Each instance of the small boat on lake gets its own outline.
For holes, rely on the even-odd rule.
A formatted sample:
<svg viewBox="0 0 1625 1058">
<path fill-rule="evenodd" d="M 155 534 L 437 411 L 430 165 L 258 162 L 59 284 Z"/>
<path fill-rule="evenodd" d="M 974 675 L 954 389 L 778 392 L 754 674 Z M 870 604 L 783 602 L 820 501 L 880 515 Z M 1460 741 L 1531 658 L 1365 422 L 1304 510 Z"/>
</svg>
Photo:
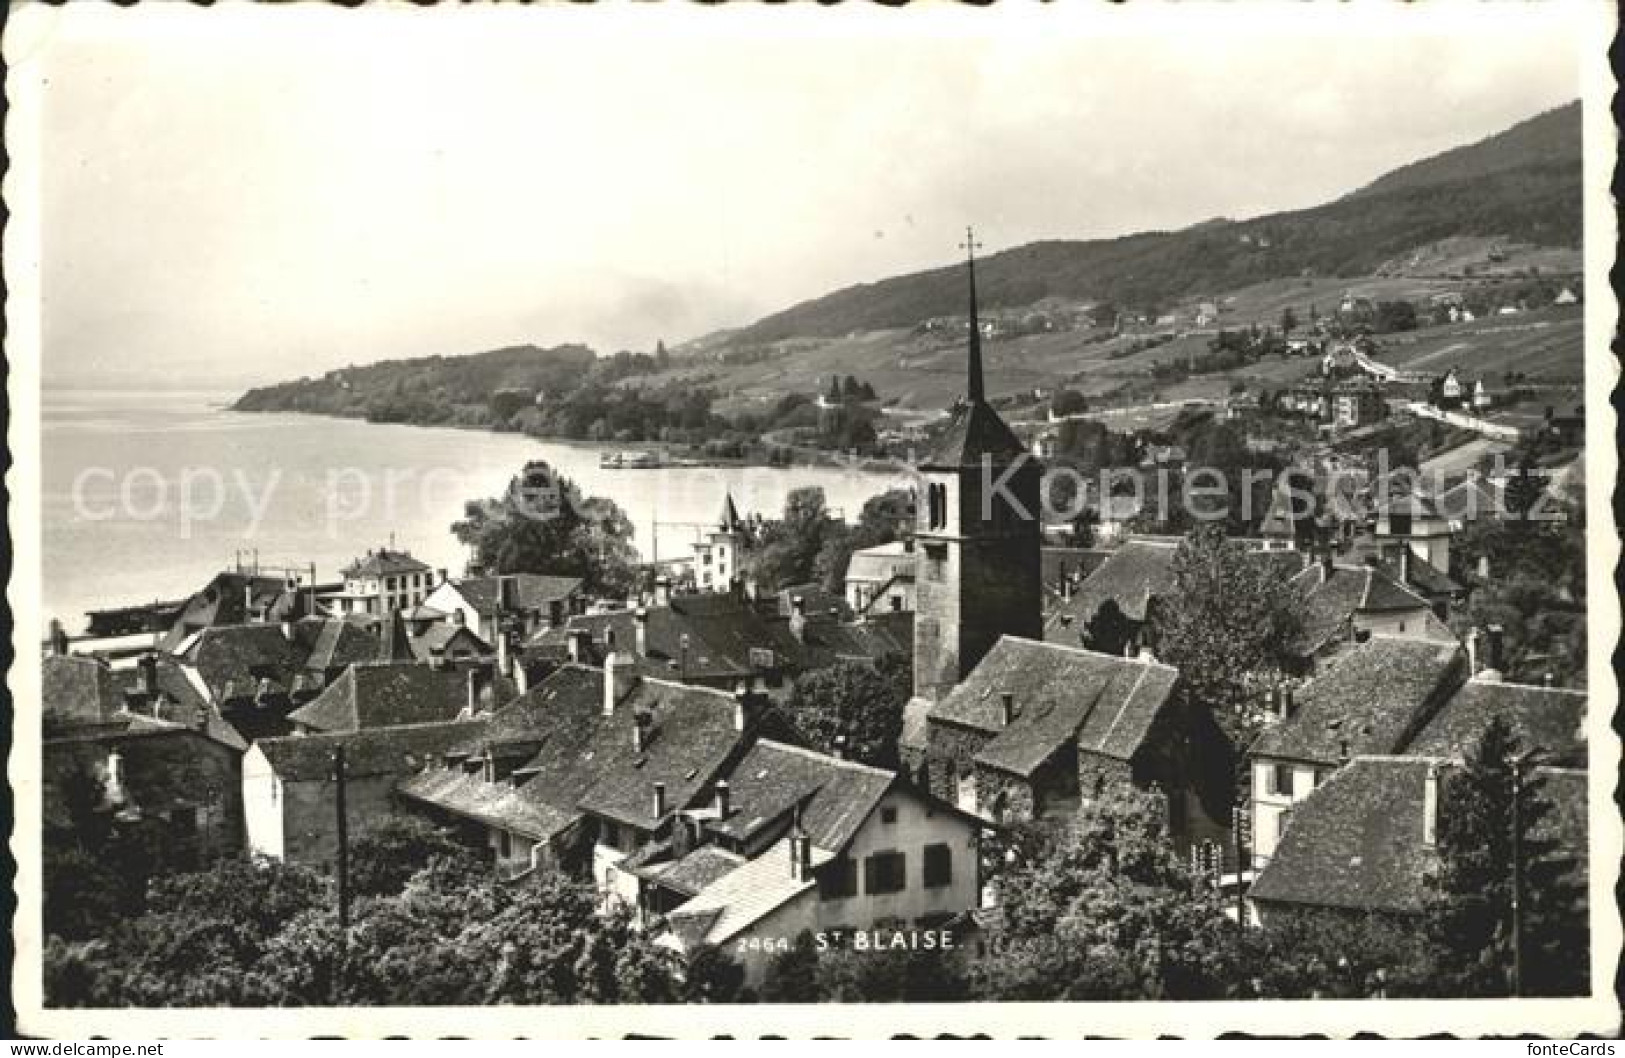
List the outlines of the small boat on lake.
<svg viewBox="0 0 1625 1058">
<path fill-rule="evenodd" d="M 661 457 L 656 453 L 640 451 L 622 452 L 604 453 L 600 459 L 600 467 L 604 469 L 655 469 L 665 465 Z"/>
</svg>

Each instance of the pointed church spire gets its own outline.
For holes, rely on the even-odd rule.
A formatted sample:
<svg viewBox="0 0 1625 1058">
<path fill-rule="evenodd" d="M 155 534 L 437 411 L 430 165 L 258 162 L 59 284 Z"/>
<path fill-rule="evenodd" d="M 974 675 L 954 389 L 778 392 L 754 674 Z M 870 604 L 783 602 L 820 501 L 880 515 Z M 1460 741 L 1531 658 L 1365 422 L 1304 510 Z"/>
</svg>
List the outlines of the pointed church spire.
<svg viewBox="0 0 1625 1058">
<path fill-rule="evenodd" d="M 966 239 L 960 246 L 967 251 L 969 324 L 967 400 L 972 404 L 982 403 L 985 399 L 981 353 L 981 335 L 978 315 L 975 276 L 975 251 L 982 246 L 975 241 L 973 229 L 968 225 Z"/>
<path fill-rule="evenodd" d="M 731 491 L 725 491 L 725 496 L 718 524 L 720 529 L 725 532 L 734 532 L 742 527 L 742 521 L 732 498 Z"/>
</svg>

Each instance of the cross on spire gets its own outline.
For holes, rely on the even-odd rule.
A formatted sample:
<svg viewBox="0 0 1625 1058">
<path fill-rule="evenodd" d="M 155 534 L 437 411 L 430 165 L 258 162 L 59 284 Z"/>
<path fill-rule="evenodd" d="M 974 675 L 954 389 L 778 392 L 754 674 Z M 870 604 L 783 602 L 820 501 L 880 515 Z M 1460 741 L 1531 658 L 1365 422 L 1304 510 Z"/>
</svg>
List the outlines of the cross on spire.
<svg viewBox="0 0 1625 1058">
<path fill-rule="evenodd" d="M 972 227 L 967 226 L 965 241 L 958 246 L 967 252 L 969 320 L 967 399 L 973 405 L 985 401 L 975 278 L 975 252 L 983 246 L 976 241 Z"/>
</svg>

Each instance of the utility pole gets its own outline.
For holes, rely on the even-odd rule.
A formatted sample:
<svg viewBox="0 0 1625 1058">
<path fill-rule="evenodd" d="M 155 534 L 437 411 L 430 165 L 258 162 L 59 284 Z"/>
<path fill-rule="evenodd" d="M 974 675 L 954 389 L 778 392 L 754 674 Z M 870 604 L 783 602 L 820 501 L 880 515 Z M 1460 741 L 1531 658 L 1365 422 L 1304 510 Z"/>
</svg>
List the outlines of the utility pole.
<svg viewBox="0 0 1625 1058">
<path fill-rule="evenodd" d="M 350 909 L 347 814 L 346 809 L 346 764 L 344 747 L 340 746 L 333 751 L 337 837 L 337 858 L 339 948 L 335 979 L 335 991 L 341 982 L 347 949 Z"/>
<path fill-rule="evenodd" d="M 1531 750 L 1514 757 L 1511 762 L 1511 893 L 1512 991 L 1514 998 L 1523 995 L 1523 894 L 1524 886 L 1522 797 L 1524 784 L 1523 772 L 1535 753 Z"/>
<path fill-rule="evenodd" d="M 1236 907 L 1238 928 L 1244 932 L 1247 927 L 1247 916 L 1243 875 L 1244 864 L 1243 855 L 1242 825 L 1248 802 L 1238 794 L 1233 804 L 1233 839 L 1235 858 Z"/>
</svg>

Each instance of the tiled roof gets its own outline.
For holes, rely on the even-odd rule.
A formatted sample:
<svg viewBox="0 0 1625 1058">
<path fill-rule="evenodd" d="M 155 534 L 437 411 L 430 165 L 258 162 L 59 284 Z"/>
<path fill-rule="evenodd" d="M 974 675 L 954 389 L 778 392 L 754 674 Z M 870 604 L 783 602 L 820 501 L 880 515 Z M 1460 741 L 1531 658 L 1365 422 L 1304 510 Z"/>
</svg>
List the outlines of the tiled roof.
<svg viewBox="0 0 1625 1058">
<path fill-rule="evenodd" d="M 1438 809 L 1442 817 L 1450 812 L 1449 781 L 1460 770 L 1456 764 L 1431 758 L 1379 756 L 1357 758 L 1336 772 L 1294 809 L 1293 819 L 1270 861 L 1256 879 L 1249 893 L 1256 902 L 1404 913 L 1422 912 L 1427 898 L 1425 875 L 1435 865 L 1437 853 L 1424 842 L 1425 787 L 1429 766 L 1438 766 Z M 1571 856 L 1583 878 L 1587 848 L 1585 775 L 1579 772 L 1538 768 L 1534 774 L 1553 810 L 1538 827 L 1535 836 L 1555 842 L 1560 855 Z"/>
<path fill-rule="evenodd" d="M 380 549 L 355 560 L 342 571 L 344 576 L 349 577 L 375 576 L 425 572 L 429 571 L 431 567 L 403 551 L 394 551 L 387 549 Z"/>
<path fill-rule="evenodd" d="M 814 583 L 789 586 L 758 602 L 757 609 L 766 617 L 788 618 L 794 612 L 794 600 L 800 596 L 806 614 L 810 616 L 833 617 L 842 620 L 849 620 L 853 615 L 843 595 L 825 590 L 822 585 Z"/>
<path fill-rule="evenodd" d="M 511 575 L 511 598 L 521 611 L 546 611 L 551 601 L 568 599 L 581 591 L 582 579 L 578 577 L 526 574 Z M 495 612 L 498 602 L 501 577 L 467 577 L 452 584 L 459 593 L 480 615 Z"/>
<path fill-rule="evenodd" d="M 1480 476 L 1474 475 L 1439 493 L 1435 499 L 1436 510 L 1443 517 L 1454 520 L 1468 520 L 1495 516 L 1505 511 L 1505 504 L 1499 488 Z"/>
<path fill-rule="evenodd" d="M 1470 755 L 1493 718 L 1505 719 L 1524 748 L 1538 748 L 1544 762 L 1584 768 L 1587 756 L 1584 726 L 1588 701 L 1586 692 L 1476 679 L 1467 681 L 1411 741 L 1406 751 L 1416 755 L 1461 758 Z"/>
<path fill-rule="evenodd" d="M 308 655 L 304 663 L 305 669 L 324 672 L 345 667 L 359 662 L 374 660 L 378 650 L 377 636 L 357 622 L 340 618 L 318 618 L 301 619 L 295 626 L 295 641 L 302 646 L 308 644 Z"/>
<path fill-rule="evenodd" d="M 1352 629 L 1352 619 L 1356 614 L 1431 613 L 1429 602 L 1400 584 L 1384 571 L 1367 564 L 1334 563 L 1329 578 L 1318 561 L 1303 568 L 1291 582 L 1302 603 L 1302 620 L 1295 647 L 1303 655 L 1313 654 L 1328 642 Z"/>
<path fill-rule="evenodd" d="M 663 886 L 691 896 L 697 894 L 747 862 L 745 858 L 716 845 L 703 845 L 678 859 L 661 863 L 642 869 L 639 873 Z"/>
<path fill-rule="evenodd" d="M 1138 752 L 1174 690 L 1179 673 L 1166 665 L 1096 653 L 1071 647 L 1004 636 L 969 676 L 929 713 L 930 723 L 949 722 L 995 735 L 977 754 L 976 762 L 1018 775 L 1028 775 L 1068 741 L 1075 739 L 1079 750 L 1127 761 Z M 1002 694 L 1012 693 L 1016 716 L 1007 727 L 1002 720 Z"/>
<path fill-rule="evenodd" d="M 752 605 L 729 594 L 688 594 L 674 596 L 668 606 L 647 609 L 647 651 L 634 659 L 642 672 L 651 676 L 703 680 L 742 678 L 759 670 L 751 651 L 771 652 L 772 668 L 791 674 L 827 665 L 842 657 L 879 657 L 912 651 L 912 630 L 899 637 L 911 614 L 889 614 L 852 625 L 809 614 L 801 639 L 795 636 L 787 619 L 764 616 Z M 587 630 L 592 638 L 587 662 L 602 662 L 606 632 L 613 630 L 617 650 L 630 657 L 636 651 L 636 614 L 630 610 L 573 616 L 566 627 L 546 630 L 526 644 L 542 653 L 563 656 L 569 630 Z"/>
<path fill-rule="evenodd" d="M 1436 855 L 1423 841 L 1424 787 L 1428 770 L 1438 763 L 1419 758 L 1361 757 L 1337 771 L 1294 809 L 1292 820 L 1272 858 L 1254 882 L 1249 894 L 1255 901 L 1403 912 L 1421 912 L 1425 894 L 1423 877 Z M 1437 780 L 1442 791 L 1448 773 L 1442 769 Z"/>
<path fill-rule="evenodd" d="M 982 466 L 986 456 L 996 465 L 1007 465 L 1027 456 L 1026 448 L 997 413 L 983 401 L 973 401 L 961 407 L 932 450 L 922 462 L 924 468 L 961 468 Z"/>
<path fill-rule="evenodd" d="M 1366 643 L 1355 645 L 1297 692 L 1296 712 L 1264 731 L 1251 748 L 1250 755 L 1333 764 L 1348 756 L 1393 754 L 1399 751 L 1464 676 L 1463 654 L 1458 646 L 1408 638 L 1373 636 Z"/>
<path fill-rule="evenodd" d="M 189 634 L 199 628 L 243 624 L 251 619 L 247 597 L 252 594 L 255 607 L 272 607 L 288 588 L 282 576 L 263 576 L 231 572 L 219 573 L 202 589 L 187 599 L 180 614 L 162 642 L 162 649 L 173 652 Z"/>
<path fill-rule="evenodd" d="M 845 579 L 849 581 L 886 582 L 898 576 L 913 578 L 917 564 L 917 555 L 910 542 L 896 541 L 891 543 L 854 551 L 851 556 Z"/>
<path fill-rule="evenodd" d="M 814 844 L 835 853 L 842 849 L 894 782 L 894 773 L 761 738 L 728 774 L 732 812 L 727 820 L 710 822 L 710 828 L 731 838 L 747 839 L 800 808 L 802 826 Z"/>
<path fill-rule="evenodd" d="M 1049 586 L 1059 585 L 1064 571 L 1069 577 L 1088 577 L 1115 552 L 1106 549 L 1045 546 L 1040 551 L 1042 582 Z"/>
<path fill-rule="evenodd" d="M 457 669 L 440 669 L 414 662 L 402 664 L 360 664 L 349 667 L 314 699 L 289 714 L 289 721 L 325 732 L 451 721 L 467 706 L 467 674 Z"/>
<path fill-rule="evenodd" d="M 489 782 L 459 766 L 442 766 L 409 775 L 396 788 L 400 795 L 464 817 L 519 834 L 531 840 L 545 842 L 562 833 L 583 817 L 574 809 L 556 807 L 525 796 L 510 782 Z"/>
<path fill-rule="evenodd" d="M 722 944 L 816 884 L 813 880 L 803 880 L 791 869 L 790 840 L 786 839 L 778 842 L 760 856 L 730 872 L 668 915 L 673 931 L 683 938 L 685 949 L 701 944 Z M 819 866 L 830 858 L 830 854 L 814 846 L 812 853 L 813 865 Z"/>
<path fill-rule="evenodd" d="M 254 744 L 265 756 L 278 776 L 288 781 L 329 780 L 333 773 L 333 751 L 342 745 L 346 750 L 346 776 L 355 779 L 384 776 L 405 776 L 421 771 L 449 746 L 471 734 L 480 724 L 480 720 L 367 729 L 358 731 L 289 736 L 259 739 Z"/>
<path fill-rule="evenodd" d="M 411 637 L 411 649 L 418 660 L 427 662 L 433 660 L 437 653 L 444 655 L 455 639 L 462 638 L 466 640 L 466 647 L 476 655 L 490 655 L 494 649 L 467 627 L 443 622 L 429 625 L 421 634 Z"/>
<path fill-rule="evenodd" d="M 191 730 L 240 752 L 247 744 L 191 683 L 180 665 L 164 655 L 155 659 L 158 695 L 155 701 L 140 690 L 140 668 L 114 672 L 101 658 L 51 655 L 43 658 L 42 697 L 45 737 L 50 741 L 120 737 Z"/>
<path fill-rule="evenodd" d="M 494 743 L 539 742 L 535 755 L 516 771 L 519 801 L 566 817 L 583 810 L 650 830 L 655 829 L 654 783 L 665 784 L 667 815 L 683 807 L 713 779 L 744 736 L 735 726 L 735 700 L 729 694 L 649 679 L 640 680 L 616 705 L 613 716 L 603 716 L 603 672 L 569 664 L 493 715 L 467 739 L 447 749 L 466 753 Z M 648 741 L 640 752 L 634 745 L 635 716 L 642 711 L 649 715 Z M 456 812 L 456 804 L 443 804 L 415 785 L 405 792 Z"/>
<path fill-rule="evenodd" d="M 204 717 L 204 733 L 215 740 L 240 752 L 247 749 L 247 743 L 241 735 L 204 696 L 181 665 L 170 657 L 158 654 L 153 661 L 159 700 L 153 703 L 142 691 L 140 667 L 115 673 L 126 702 L 132 710 L 184 727 L 195 727 L 198 716 Z"/>
<path fill-rule="evenodd" d="M 1062 615 L 1072 616 L 1074 625 L 1081 628 L 1107 599 L 1114 600 L 1125 615 L 1136 621 L 1145 621 L 1150 599 L 1171 590 L 1175 580 L 1173 562 L 1179 544 L 1172 542 L 1131 539 L 1126 541 L 1090 574 L 1074 592 L 1071 600 L 1057 605 L 1050 616 L 1050 627 L 1059 626 Z"/>
<path fill-rule="evenodd" d="M 271 694 L 286 694 L 290 689 L 294 676 L 304 669 L 306 654 L 275 624 L 241 624 L 204 628 L 188 651 L 187 661 L 196 669 L 216 702 L 256 695 L 262 680 L 268 680 Z"/>
</svg>

